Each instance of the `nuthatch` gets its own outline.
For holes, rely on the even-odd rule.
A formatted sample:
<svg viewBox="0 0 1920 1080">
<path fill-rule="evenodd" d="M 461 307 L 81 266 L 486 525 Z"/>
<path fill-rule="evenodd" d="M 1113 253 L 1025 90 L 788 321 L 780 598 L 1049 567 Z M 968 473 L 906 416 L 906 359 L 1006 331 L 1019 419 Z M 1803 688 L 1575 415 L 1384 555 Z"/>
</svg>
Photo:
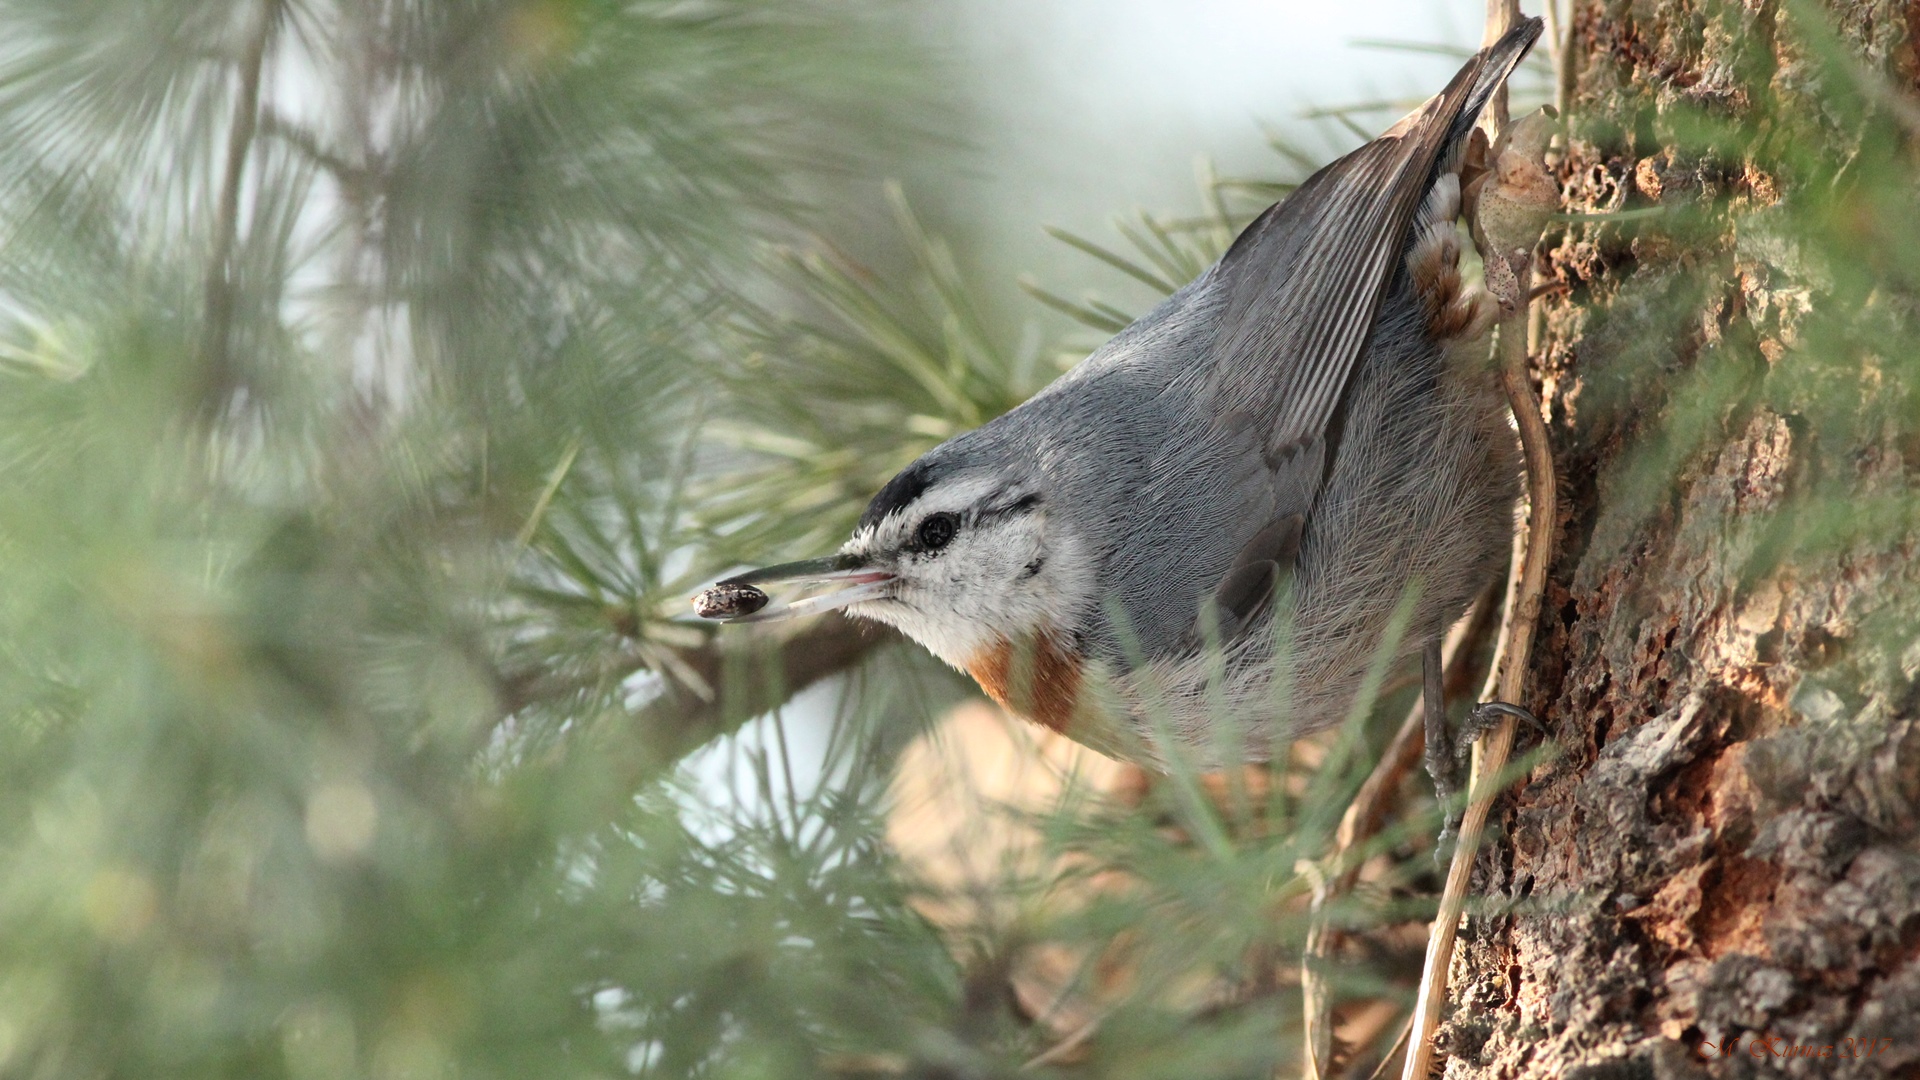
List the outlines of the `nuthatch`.
<svg viewBox="0 0 1920 1080">
<path fill-rule="evenodd" d="M 1405 596 L 1412 598 L 1400 655 L 1424 651 L 1429 738 L 1445 738 L 1436 664 L 1442 632 L 1504 567 L 1518 474 L 1515 442 L 1494 377 L 1449 352 L 1492 324 L 1495 302 L 1463 284 L 1459 270 L 1460 172 L 1479 114 L 1542 31 L 1528 18 L 1468 62 L 1442 92 L 1373 141 L 1320 170 L 1241 232 L 1222 259 L 1017 409 L 934 448 L 883 486 L 837 556 L 756 570 L 723 581 L 695 601 L 700 615 L 748 622 L 837 608 L 899 628 L 1016 712 L 1107 752 L 1164 764 L 1170 738 L 1205 766 L 1265 757 L 1280 740 L 1344 720 Z M 830 591 L 790 603 L 769 602 L 760 585 L 824 584 Z"/>
</svg>

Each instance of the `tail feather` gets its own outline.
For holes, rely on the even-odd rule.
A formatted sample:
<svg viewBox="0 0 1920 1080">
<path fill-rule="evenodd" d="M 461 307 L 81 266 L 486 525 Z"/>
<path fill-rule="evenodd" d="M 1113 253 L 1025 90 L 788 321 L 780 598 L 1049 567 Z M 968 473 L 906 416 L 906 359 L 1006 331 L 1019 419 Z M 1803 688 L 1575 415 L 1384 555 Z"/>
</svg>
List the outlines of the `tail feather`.
<svg viewBox="0 0 1920 1080">
<path fill-rule="evenodd" d="M 1470 70 L 1474 70 L 1472 87 L 1450 125 L 1444 142 L 1443 159 L 1457 153 L 1462 149 L 1485 108 L 1541 35 L 1544 23 L 1539 17 L 1528 17 L 1520 20 L 1497 41 L 1477 54 Z"/>
</svg>

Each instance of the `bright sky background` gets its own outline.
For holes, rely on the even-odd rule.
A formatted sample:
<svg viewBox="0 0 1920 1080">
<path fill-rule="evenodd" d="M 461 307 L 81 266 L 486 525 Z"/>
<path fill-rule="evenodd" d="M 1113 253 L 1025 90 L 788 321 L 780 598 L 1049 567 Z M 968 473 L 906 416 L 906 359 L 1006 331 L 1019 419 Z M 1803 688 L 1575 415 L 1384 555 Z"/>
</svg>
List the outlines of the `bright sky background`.
<svg viewBox="0 0 1920 1080">
<path fill-rule="evenodd" d="M 1307 108 L 1395 98 L 1414 104 L 1440 89 L 1458 63 L 1445 57 L 1353 47 L 1367 38 L 1477 47 L 1483 5 L 1459 0 L 1374 0 L 1368 3 L 1310 3 L 1303 0 L 952 0 L 930 19 L 930 33 L 963 72 L 978 73 L 953 89 L 972 122 L 962 191 L 978 201 L 955 208 L 986 231 L 999 262 L 1053 279 L 1048 269 L 1063 266 L 1060 246 L 1039 231 L 1047 223 L 1106 240 L 1111 215 L 1138 207 L 1179 213 L 1197 208 L 1196 162 L 1210 156 L 1224 176 L 1273 171 L 1278 160 L 1263 145 L 1268 128 L 1295 128 Z M 1371 128 L 1385 127 L 1398 112 L 1362 119 Z"/>
</svg>

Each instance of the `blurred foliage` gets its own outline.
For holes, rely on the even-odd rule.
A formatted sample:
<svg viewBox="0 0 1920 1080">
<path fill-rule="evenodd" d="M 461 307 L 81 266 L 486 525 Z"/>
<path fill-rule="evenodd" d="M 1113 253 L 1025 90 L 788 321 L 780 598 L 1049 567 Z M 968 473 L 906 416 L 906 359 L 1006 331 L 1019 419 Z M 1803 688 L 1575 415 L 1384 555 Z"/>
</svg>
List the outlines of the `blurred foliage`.
<svg viewBox="0 0 1920 1080">
<path fill-rule="evenodd" d="M 1077 789 L 1032 822 L 1058 858 L 1000 883 L 1035 904 L 958 942 L 919 914 L 940 893 L 882 842 L 893 757 L 963 687 L 879 635 L 795 640 L 689 625 L 685 596 L 727 566 L 831 549 L 884 478 L 932 444 L 1014 406 L 1071 361 L 1073 345 L 989 320 L 945 245 L 891 192 L 906 275 L 883 280 L 832 240 L 845 178 L 879 174 L 930 125 L 919 62 L 890 12 L 824 0 L 4 0 L 0 14 L 0 647 L 0 1076 L 258 1077 L 1004 1075 L 1048 1049 L 1061 1033 L 1008 1000 L 998 978 L 1030 943 L 1065 943 L 1084 964 L 1076 983 L 1108 1019 L 1084 1045 L 1082 1067 L 1109 1076 L 1250 1076 L 1291 1058 L 1297 1003 L 1273 977 L 1303 933 L 1298 901 L 1390 707 L 1261 790 L 1210 798 L 1190 769 L 1134 798 Z M 1743 243 L 1786 245 L 1826 283 L 1796 331 L 1810 353 L 1906 357 L 1913 271 L 1908 113 L 1878 105 L 1865 75 L 1827 84 L 1851 155 L 1836 155 L 1827 128 L 1761 142 L 1706 115 L 1685 120 L 1700 152 L 1766 154 L 1790 189 L 1836 194 L 1750 214 Z M 1283 144 L 1283 176 L 1209 183 L 1201 214 L 1127 219 L 1119 247 L 1063 236 L 1110 271 L 1170 289 L 1216 258 L 1240 224 L 1348 138 L 1329 128 L 1327 152 Z M 1378 844 L 1395 868 L 1341 918 L 1402 917 L 1428 822 L 1412 815 Z M 822 679 L 811 713 L 837 712 L 828 744 L 804 760 L 774 704 Z M 1037 298 L 1107 332 L 1131 313 L 1031 283 Z M 1824 368 L 1783 369 L 1764 391 L 1822 407 Z M 1393 996 L 1404 955 L 1343 974 L 1354 991 Z M 1076 878 L 1127 882 L 1072 903 L 1041 903 Z M 1686 447 L 1658 442 L 1642 466 L 1653 485 Z M 1875 408 L 1910 412 L 1906 379 Z M 1725 391 L 1701 369 L 1698 410 Z"/>
</svg>

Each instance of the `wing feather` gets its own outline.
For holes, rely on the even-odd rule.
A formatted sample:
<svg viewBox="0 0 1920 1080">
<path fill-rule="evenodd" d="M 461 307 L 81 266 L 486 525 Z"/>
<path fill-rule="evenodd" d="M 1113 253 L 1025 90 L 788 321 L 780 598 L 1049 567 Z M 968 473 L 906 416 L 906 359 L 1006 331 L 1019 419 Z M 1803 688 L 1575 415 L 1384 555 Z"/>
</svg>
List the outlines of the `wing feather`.
<svg viewBox="0 0 1920 1080">
<path fill-rule="evenodd" d="M 1540 34 L 1541 20 L 1529 18 L 1467 63 L 1443 91 L 1383 136 L 1321 170 L 1241 233 L 1220 264 L 1219 272 L 1228 297 L 1214 341 L 1212 405 L 1215 415 L 1269 416 L 1266 449 L 1275 458 L 1322 438 L 1338 406 L 1403 252 L 1414 215 L 1445 158 L 1459 152 L 1485 104 Z"/>
</svg>

